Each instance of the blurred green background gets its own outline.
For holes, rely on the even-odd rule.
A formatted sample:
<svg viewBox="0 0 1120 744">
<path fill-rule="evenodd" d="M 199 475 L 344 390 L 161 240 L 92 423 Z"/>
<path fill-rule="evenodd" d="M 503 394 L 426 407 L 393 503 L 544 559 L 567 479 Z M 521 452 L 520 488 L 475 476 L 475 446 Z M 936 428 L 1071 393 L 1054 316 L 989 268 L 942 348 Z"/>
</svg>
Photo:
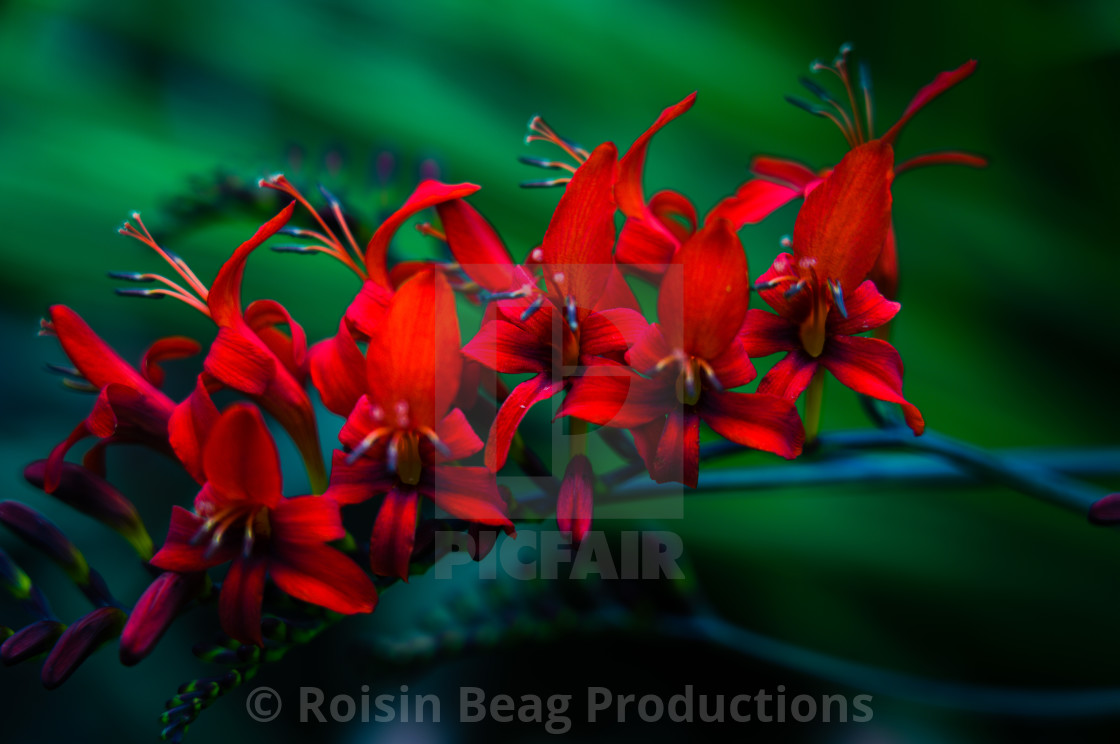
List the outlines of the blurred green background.
<svg viewBox="0 0 1120 744">
<path fill-rule="evenodd" d="M 88 410 L 89 399 L 64 392 L 42 364 L 65 361 L 53 342 L 35 338 L 38 319 L 51 302 L 71 305 L 130 359 L 162 334 L 209 338 L 210 324 L 179 303 L 117 299 L 106 270 L 156 270 L 156 260 L 114 230 L 133 209 L 205 279 L 253 228 L 264 205 L 223 209 L 211 220 L 201 207 L 219 183 L 248 182 L 281 169 L 306 184 L 326 183 L 367 226 L 404 197 L 424 161 L 436 163 L 443 180 L 480 183 L 474 203 L 497 225 L 517 257 L 538 242 L 559 193 L 519 190 L 517 183 L 540 175 L 515 161 L 520 154 L 551 156 L 546 146 L 522 144 L 525 121 L 539 111 L 564 135 L 590 146 L 609 138 L 625 148 L 667 106 L 698 90 L 697 106 L 655 139 L 647 166 L 646 191 L 672 187 L 689 195 L 703 212 L 743 181 L 751 154 L 785 154 L 822 168 L 844 154 L 843 139 L 831 125 L 783 103 L 813 58 L 830 59 L 843 41 L 872 67 L 880 127 L 889 124 L 933 74 L 977 57 L 978 74 L 919 114 L 898 143 L 899 156 L 950 147 L 985 153 L 993 165 L 984 171 L 945 167 L 906 174 L 894 188 L 904 307 L 894 335 L 907 366 L 906 390 L 934 429 L 987 446 L 1089 446 L 1117 444 L 1117 305 L 1115 83 L 1120 71 L 1120 6 L 1113 2 L 796 3 L 624 1 L 360 2 L 20 2 L 0 2 L 0 336 L 4 346 L 0 479 L 5 497 L 28 500 L 65 527 L 121 595 L 132 600 L 145 584 L 125 548 L 22 483 L 21 466 L 46 454 Z M 1028 686 L 1076 687 L 1117 684 L 1120 539 L 1073 516 L 1002 488 L 848 488 L 691 497 L 683 521 L 662 525 L 682 535 L 700 587 L 723 613 L 750 629 L 839 656 L 942 679 Z M 422 581 L 388 593 L 374 618 L 354 620 L 261 679 L 283 693 L 304 684 L 350 693 L 360 684 L 438 692 L 488 681 L 494 691 L 578 691 L 593 683 L 638 692 L 693 684 L 735 694 L 722 679 L 741 680 L 744 691 L 780 684 L 803 691 L 836 691 L 826 683 L 694 644 L 618 633 L 500 648 L 446 664 L 388 668 L 353 651 L 439 605 L 439 591 Z M 41 691 L 34 663 L 0 672 L 3 741 L 153 740 L 159 708 L 178 683 L 207 671 L 187 650 L 214 625 L 206 610 L 176 628 L 153 657 L 136 669 L 120 670 L 111 650 L 97 656 L 57 693 Z M 1114 718 L 1034 722 L 904 704 L 883 696 L 865 727 L 720 731 L 786 740 L 853 742 L 1113 741 Z M 261 253 L 250 263 L 245 294 L 284 302 L 314 339 L 331 333 L 357 282 L 328 259 Z M 341 726 L 324 731 L 250 722 L 239 691 L 202 716 L 187 740 L 268 735 L 278 741 L 453 741 L 483 738 L 473 729 Z M 109 466 L 162 538 L 169 503 L 187 503 L 190 481 L 142 453 L 116 453 Z M 755 276 L 767 266 L 797 212 L 793 206 L 742 232 Z M 49 591 L 64 618 L 83 610 L 54 569 L 5 534 L 0 542 Z M 833 386 L 826 393 L 825 428 L 866 425 L 852 396 Z M 576 728 L 583 738 L 661 737 L 681 732 L 649 725 L 626 732 Z M 487 737 L 548 738 L 533 727 L 486 730 Z M 376 158 L 391 151 L 396 170 L 389 185 L 378 183 Z M 1 622 L 19 626 L 18 607 L 0 603 Z M 397 244 L 402 253 L 425 244 L 408 230 Z M 181 390 L 191 374 L 187 363 L 171 382 Z"/>
</svg>

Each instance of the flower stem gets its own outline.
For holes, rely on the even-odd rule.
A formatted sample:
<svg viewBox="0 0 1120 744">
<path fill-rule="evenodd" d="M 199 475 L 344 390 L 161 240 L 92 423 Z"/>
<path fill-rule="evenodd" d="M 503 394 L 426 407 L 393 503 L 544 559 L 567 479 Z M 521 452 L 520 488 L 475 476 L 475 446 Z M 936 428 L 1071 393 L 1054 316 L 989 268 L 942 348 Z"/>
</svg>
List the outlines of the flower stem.
<svg viewBox="0 0 1120 744">
<path fill-rule="evenodd" d="M 587 447 L 587 443 L 588 423 L 584 420 L 573 417 L 569 419 L 569 450 L 571 458 L 577 455 L 586 455 Z"/>
<path fill-rule="evenodd" d="M 824 367 L 818 366 L 806 391 L 803 416 L 805 428 L 805 444 L 809 445 L 816 442 L 820 429 L 820 420 L 823 400 L 824 378 Z"/>
</svg>

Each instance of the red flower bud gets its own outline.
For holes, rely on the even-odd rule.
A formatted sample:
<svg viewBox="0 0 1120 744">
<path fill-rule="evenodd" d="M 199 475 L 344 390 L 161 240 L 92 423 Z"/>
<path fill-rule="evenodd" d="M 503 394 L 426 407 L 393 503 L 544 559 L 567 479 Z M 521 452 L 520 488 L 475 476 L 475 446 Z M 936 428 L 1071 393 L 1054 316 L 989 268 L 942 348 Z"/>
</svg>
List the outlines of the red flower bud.
<svg viewBox="0 0 1120 744">
<path fill-rule="evenodd" d="M 135 665 L 149 654 L 172 622 L 192 600 L 201 594 L 206 584 L 206 576 L 204 572 L 188 573 L 164 572 L 154 580 L 138 601 L 121 634 L 120 657 L 122 663 L 127 666 Z"/>
<path fill-rule="evenodd" d="M 40 620 L 29 625 L 10 636 L 0 646 L 0 661 L 7 666 L 13 665 L 47 652 L 52 648 L 65 629 L 62 623 L 52 620 Z"/>
<path fill-rule="evenodd" d="M 125 611 L 115 607 L 103 607 L 90 612 L 68 628 L 62 635 L 45 661 L 41 671 L 41 683 L 49 690 L 55 689 L 63 684 L 90 654 L 103 644 L 119 634 L 127 618 Z"/>
</svg>

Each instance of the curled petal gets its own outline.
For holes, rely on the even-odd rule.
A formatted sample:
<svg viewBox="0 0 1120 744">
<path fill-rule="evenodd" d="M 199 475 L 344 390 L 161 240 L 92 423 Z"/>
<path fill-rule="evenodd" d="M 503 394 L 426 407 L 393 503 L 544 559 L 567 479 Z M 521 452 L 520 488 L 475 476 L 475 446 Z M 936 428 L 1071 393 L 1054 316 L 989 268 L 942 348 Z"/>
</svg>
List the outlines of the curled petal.
<svg viewBox="0 0 1120 744">
<path fill-rule="evenodd" d="M 658 222 L 653 220 L 627 219 L 624 223 L 617 242 L 615 257 L 618 263 L 647 274 L 662 274 L 671 261 L 680 244 L 674 235 L 663 228 Z"/>
<path fill-rule="evenodd" d="M 542 373 L 516 386 L 502 404 L 491 427 L 485 449 L 485 465 L 493 472 L 499 471 L 505 464 L 513 438 L 519 425 L 532 406 L 539 402 L 550 398 L 562 390 L 564 384 L 562 380 L 554 380 L 549 373 Z"/>
<path fill-rule="evenodd" d="M 883 401 L 900 404 L 906 422 L 916 435 L 920 435 L 924 429 L 924 420 L 918 409 L 904 399 L 902 394 L 903 376 L 903 365 L 897 350 L 887 342 L 872 338 L 841 336 L 831 336 L 828 341 L 827 349 L 820 361 L 840 382 L 855 391 Z"/>
<path fill-rule="evenodd" d="M 203 465 L 206 478 L 216 497 L 222 500 L 248 501 L 271 507 L 279 501 L 282 488 L 279 456 L 274 442 L 258 409 L 250 404 L 238 403 L 228 407 L 214 425 L 203 452 Z"/>
<path fill-rule="evenodd" d="M 515 287 L 526 278 L 524 272 L 518 269 L 496 230 L 476 209 L 462 199 L 453 199 L 440 204 L 436 207 L 450 251 L 465 273 L 480 286 L 491 292 L 503 292 Z"/>
<path fill-rule="evenodd" d="M 297 381 L 304 382 L 307 375 L 307 342 L 304 330 L 291 316 L 281 304 L 272 300 L 255 300 L 245 310 L 245 319 L 251 329 Z M 281 331 L 276 326 L 288 326 L 288 333 Z"/>
<path fill-rule="evenodd" d="M 84 378 L 99 389 L 113 383 L 121 384 L 148 392 L 155 396 L 162 396 L 141 373 L 127 363 L 85 323 L 77 313 L 64 305 L 54 305 L 49 308 L 50 326 L 57 336 L 64 352 Z"/>
<path fill-rule="evenodd" d="M 757 156 L 751 160 L 750 170 L 753 174 L 761 178 L 793 187 L 802 193 L 806 193 L 828 173 L 819 174 L 809 167 L 795 160 L 766 156 Z"/>
<path fill-rule="evenodd" d="M 187 470 L 201 485 L 206 479 L 203 467 L 202 453 L 206 441 L 219 417 L 219 412 L 209 395 L 203 375 L 198 375 L 195 388 L 189 397 L 176 407 L 169 420 L 168 428 L 170 445 L 177 456 Z"/>
<path fill-rule="evenodd" d="M 204 362 L 204 371 L 228 387 L 248 395 L 261 396 L 269 387 L 276 375 L 278 360 L 259 339 L 251 335 L 246 326 L 221 327 Z"/>
<path fill-rule="evenodd" d="M 895 170 L 896 176 L 913 169 L 935 165 L 960 165 L 979 169 L 986 168 L 989 164 L 987 158 L 972 153 L 956 151 L 937 151 L 916 156 L 896 165 Z"/>
<path fill-rule="evenodd" d="M 803 193 L 801 189 L 762 179 L 751 179 L 742 184 L 733 195 L 725 198 L 707 215 L 706 222 L 719 218 L 728 220 L 736 230 L 747 224 L 756 224 Z"/>
<path fill-rule="evenodd" d="M 698 217 L 695 207 L 688 198 L 678 192 L 671 190 L 663 190 L 654 194 L 649 200 L 648 205 L 649 209 L 656 217 L 673 235 L 680 244 L 684 242 L 699 228 Z"/>
<path fill-rule="evenodd" d="M 941 94 L 963 81 L 973 73 L 977 64 L 976 60 L 971 60 L 956 69 L 938 74 L 933 81 L 922 88 L 911 101 L 900 118 L 881 139 L 888 143 L 893 143 L 907 122 L 921 109 Z"/>
<path fill-rule="evenodd" d="M 642 182 L 645 160 L 652 137 L 666 125 L 690 109 L 695 102 L 696 96 L 695 91 L 675 105 L 665 108 L 654 123 L 636 140 L 619 162 L 617 183 L 614 188 L 620 211 L 628 217 L 648 219 L 650 215 L 642 189 Z"/>
<path fill-rule="evenodd" d="M 363 339 L 368 339 L 376 335 L 383 324 L 394 293 L 392 289 L 372 281 L 366 281 L 347 309 L 344 318 L 346 323 Z"/>
<path fill-rule="evenodd" d="M 84 661 L 100 646 L 118 635 L 125 623 L 126 613 L 117 607 L 101 607 L 89 613 L 66 629 L 55 645 L 45 661 L 41 671 L 41 681 L 45 688 L 52 690 L 62 685 Z"/>
<path fill-rule="evenodd" d="M 251 238 L 240 245 L 220 269 L 207 297 L 207 304 L 214 322 L 221 327 L 233 325 L 241 319 L 241 285 L 247 260 L 250 254 L 285 225 L 291 217 L 295 206 L 294 200 L 274 217 L 259 228 Z"/>
<path fill-rule="evenodd" d="M 877 328 L 890 321 L 899 311 L 901 306 L 896 302 L 889 301 L 882 295 L 876 283 L 870 280 L 862 282 L 857 289 L 845 298 L 847 318 L 842 317 L 839 313 L 830 313 L 828 320 L 828 333 L 844 335 L 853 335 Z"/>
<path fill-rule="evenodd" d="M 143 356 L 140 367 L 141 373 L 156 388 L 161 387 L 165 377 L 165 372 L 159 364 L 164 361 L 190 357 L 198 353 L 202 349 L 197 341 L 186 337 L 176 336 L 161 339 L 152 344 Z"/>
<path fill-rule="evenodd" d="M 389 287 L 389 279 L 387 267 L 387 255 L 390 242 L 397 231 L 407 220 L 420 211 L 450 200 L 463 198 L 477 191 L 479 186 L 467 183 L 457 184 L 447 184 L 432 180 L 425 180 L 420 183 L 402 206 L 382 223 L 371 238 L 365 250 L 365 264 L 370 280 L 384 287 Z"/>
</svg>

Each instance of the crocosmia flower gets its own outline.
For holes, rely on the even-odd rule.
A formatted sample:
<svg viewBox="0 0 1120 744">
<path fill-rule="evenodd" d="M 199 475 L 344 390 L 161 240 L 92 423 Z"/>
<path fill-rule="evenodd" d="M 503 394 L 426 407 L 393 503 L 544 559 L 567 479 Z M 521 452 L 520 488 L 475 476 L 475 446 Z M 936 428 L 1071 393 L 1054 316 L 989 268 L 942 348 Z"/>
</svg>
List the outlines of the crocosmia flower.
<svg viewBox="0 0 1120 744">
<path fill-rule="evenodd" d="M 778 315 L 761 310 L 750 310 L 741 337 L 752 357 L 787 352 L 760 382 L 759 391 L 797 399 L 821 366 L 854 391 L 902 406 L 907 424 L 918 434 L 925 428 L 921 413 L 902 396 L 902 363 L 898 352 L 886 341 L 856 336 L 889 322 L 901 307 L 885 299 L 866 276 L 877 259 L 890 225 L 893 154 L 889 143 L 874 141 L 853 149 L 806 200 L 795 223 L 791 253 L 782 253 L 757 282 L 762 298 Z"/>
<path fill-rule="evenodd" d="M 383 322 L 372 335 L 364 360 L 356 345 L 324 379 L 337 381 L 341 391 L 359 392 L 339 439 L 349 452 L 336 452 L 328 495 L 342 504 L 352 504 L 385 494 L 371 535 L 370 558 L 373 572 L 407 579 L 422 495 L 434 499 L 437 506 L 453 516 L 471 522 L 514 530 L 492 472 L 485 468 L 449 464 L 479 452 L 483 445 L 460 410 L 450 408 L 459 388 L 462 360 L 454 294 L 444 275 L 431 268 L 405 281 L 393 295 Z M 334 394 L 337 405 L 346 397 L 342 393 Z"/>
<path fill-rule="evenodd" d="M 658 323 L 651 325 L 625 356 L 631 367 L 606 363 L 590 367 L 584 375 L 575 380 L 557 415 L 577 417 L 597 424 L 631 429 L 653 477 L 659 481 L 677 480 L 695 488 L 699 469 L 699 425 L 702 420 L 720 435 L 735 442 L 791 458 L 800 453 L 805 435 L 797 410 L 790 401 L 774 395 L 738 393 L 729 390 L 750 383 L 756 373 L 738 334 L 747 312 L 750 287 L 744 250 L 730 223 L 717 219 L 696 233 L 677 253 L 663 282 L 658 301 Z"/>
<path fill-rule="evenodd" d="M 337 503 L 324 496 L 283 497 L 279 455 L 260 413 L 252 404 L 240 403 L 229 407 L 216 422 L 203 446 L 203 465 L 206 482 L 194 501 L 194 512 L 174 506 L 166 542 L 150 563 L 160 569 L 182 573 L 199 572 L 227 562 L 231 564 L 220 591 L 220 614 L 224 632 L 241 642 L 261 644 L 261 615 L 266 576 L 290 596 L 344 614 L 369 613 L 378 599 L 372 582 L 351 559 L 326 543 L 345 537 Z"/>
</svg>

